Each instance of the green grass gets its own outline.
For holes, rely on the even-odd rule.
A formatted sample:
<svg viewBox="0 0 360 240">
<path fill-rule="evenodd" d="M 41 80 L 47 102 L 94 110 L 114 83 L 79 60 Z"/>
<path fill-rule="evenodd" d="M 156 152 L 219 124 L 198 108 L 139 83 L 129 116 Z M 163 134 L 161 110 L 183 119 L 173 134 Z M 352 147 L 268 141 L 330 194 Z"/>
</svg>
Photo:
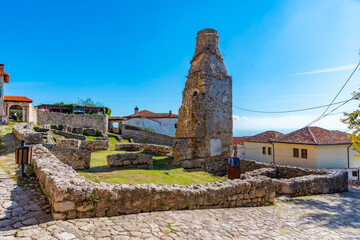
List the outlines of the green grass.
<svg viewBox="0 0 360 240">
<path fill-rule="evenodd" d="M 154 162 L 152 170 L 128 168 L 127 169 L 121 168 L 108 168 L 106 158 L 107 155 L 119 153 L 124 153 L 124 151 L 99 151 L 92 153 L 91 166 L 89 170 L 79 170 L 78 173 L 84 176 L 86 179 L 97 182 L 133 184 L 148 184 L 152 183 L 157 184 L 178 184 L 182 185 L 195 184 L 202 184 L 210 182 L 225 181 L 227 178 L 216 177 L 204 172 L 186 172 L 181 168 L 171 168 L 170 164 L 173 159 L 170 157 L 153 155 Z"/>
</svg>

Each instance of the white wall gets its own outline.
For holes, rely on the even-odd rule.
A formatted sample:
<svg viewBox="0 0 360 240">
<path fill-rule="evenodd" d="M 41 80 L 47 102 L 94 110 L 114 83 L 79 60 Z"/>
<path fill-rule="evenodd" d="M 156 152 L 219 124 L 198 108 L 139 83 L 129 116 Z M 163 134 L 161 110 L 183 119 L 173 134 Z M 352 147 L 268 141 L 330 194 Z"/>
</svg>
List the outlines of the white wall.
<svg viewBox="0 0 360 240">
<path fill-rule="evenodd" d="M 271 143 L 264 143 L 248 142 L 244 142 L 244 149 L 245 155 L 244 153 L 245 159 L 254 160 L 262 162 L 273 162 L 273 147 Z M 268 155 L 268 150 L 269 146 L 272 150 L 271 149 L 272 153 L 271 155 Z M 264 156 L 262 147 L 266 147 L 266 153 Z"/>
<path fill-rule="evenodd" d="M 324 146 L 317 146 L 317 167 L 320 168 L 348 168 L 347 149 L 349 145 L 326 145 Z M 349 157 L 353 157 L 355 156 L 351 156 Z"/>
<path fill-rule="evenodd" d="M 32 107 L 32 104 L 30 104 L 29 107 L 29 122 L 33 122 L 31 123 L 37 124 L 37 108 Z"/>
<path fill-rule="evenodd" d="M 275 153 L 275 163 L 288 165 L 300 167 L 315 168 L 317 167 L 317 146 L 313 145 L 298 144 L 278 143 L 274 143 Z M 299 157 L 294 157 L 293 154 L 293 148 L 295 148 L 299 149 Z M 302 158 L 301 153 L 302 148 L 307 150 L 307 158 Z"/>
<path fill-rule="evenodd" d="M 243 159 L 245 158 L 245 150 L 244 145 L 239 144 L 235 146 L 233 146 L 234 150 L 236 149 L 236 156 L 235 154 L 235 150 L 233 156 L 236 157 Z"/>
<path fill-rule="evenodd" d="M 156 119 L 138 118 L 135 118 L 131 119 L 125 120 L 125 124 L 130 125 L 132 125 L 153 130 L 158 133 L 163 134 L 170 136 L 175 136 L 176 129 L 175 126 L 178 120 L 177 118 L 160 118 Z"/>
<path fill-rule="evenodd" d="M 4 100 L 4 76 L 2 75 L 0 75 L 0 84 L 1 90 L 0 105 L 0 116 L 5 116 Z"/>
</svg>

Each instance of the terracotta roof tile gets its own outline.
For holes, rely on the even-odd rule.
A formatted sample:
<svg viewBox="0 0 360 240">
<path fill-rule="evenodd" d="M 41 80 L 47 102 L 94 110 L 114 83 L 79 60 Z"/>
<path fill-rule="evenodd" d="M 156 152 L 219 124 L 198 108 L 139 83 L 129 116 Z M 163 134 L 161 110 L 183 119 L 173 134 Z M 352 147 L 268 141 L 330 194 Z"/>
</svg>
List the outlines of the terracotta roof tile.
<svg viewBox="0 0 360 240">
<path fill-rule="evenodd" d="M 32 103 L 34 101 L 24 96 L 14 96 L 4 95 L 4 101 L 22 102 L 28 102 Z"/>
<path fill-rule="evenodd" d="M 343 144 L 350 144 L 351 140 L 348 137 L 347 133 L 335 130 L 329 130 L 318 127 L 307 127 L 297 130 L 285 135 L 274 142 L 290 143 L 305 144 L 320 145 Z"/>
<path fill-rule="evenodd" d="M 276 131 L 267 131 L 262 133 L 261 133 L 248 138 L 245 140 L 243 141 L 248 142 L 271 142 L 283 136 L 284 134 L 281 133 Z"/>
<path fill-rule="evenodd" d="M 243 145 L 243 141 L 250 137 L 251 136 L 245 136 L 241 137 L 233 137 L 233 144 L 234 146 L 239 145 L 237 144 Z"/>
<path fill-rule="evenodd" d="M 124 118 L 158 118 L 177 118 L 178 116 L 178 115 L 170 113 L 154 113 L 147 110 L 141 110 L 143 111 L 139 111 L 137 114 L 133 114 L 128 116 L 124 116 Z"/>
</svg>

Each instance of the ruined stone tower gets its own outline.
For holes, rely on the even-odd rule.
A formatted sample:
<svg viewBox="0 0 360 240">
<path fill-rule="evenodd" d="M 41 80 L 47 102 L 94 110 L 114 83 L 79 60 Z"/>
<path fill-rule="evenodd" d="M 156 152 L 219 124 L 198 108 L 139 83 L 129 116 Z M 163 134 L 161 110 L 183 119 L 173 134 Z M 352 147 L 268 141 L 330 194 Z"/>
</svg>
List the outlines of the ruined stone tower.
<svg viewBox="0 0 360 240">
<path fill-rule="evenodd" d="M 182 104 L 180 108 L 173 153 L 174 153 L 174 164 L 179 165 L 188 170 L 200 170 L 209 172 L 214 174 L 221 175 L 226 172 L 227 157 L 230 157 L 232 142 L 232 78 L 228 76 L 218 46 L 218 36 L 217 31 L 210 29 L 205 29 L 198 32 L 195 52 L 192 60 L 191 65 L 183 93 L 183 97 Z"/>
</svg>

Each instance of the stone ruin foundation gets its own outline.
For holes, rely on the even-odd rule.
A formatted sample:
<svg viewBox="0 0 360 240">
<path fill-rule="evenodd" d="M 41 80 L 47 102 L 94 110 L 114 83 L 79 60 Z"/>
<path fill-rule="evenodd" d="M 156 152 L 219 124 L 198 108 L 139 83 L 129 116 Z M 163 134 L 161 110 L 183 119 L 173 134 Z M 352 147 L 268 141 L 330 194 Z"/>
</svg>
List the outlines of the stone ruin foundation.
<svg viewBox="0 0 360 240">
<path fill-rule="evenodd" d="M 153 160 L 152 156 L 144 154 L 136 153 L 119 153 L 117 154 L 108 155 L 107 158 L 107 163 L 109 167 L 133 167 L 147 169 L 152 169 L 153 167 Z"/>
<path fill-rule="evenodd" d="M 227 167 L 226 160 L 231 155 L 232 135 L 232 78 L 228 75 L 218 47 L 218 36 L 217 31 L 210 29 L 206 29 L 198 32 L 195 52 L 192 60 L 191 65 L 183 93 L 183 97 L 182 104 L 179 110 L 179 118 L 176 133 L 176 139 L 173 146 L 174 159 L 173 164 L 178 165 L 188 170 L 197 170 L 204 171 L 218 175 L 225 175 Z"/>
</svg>

